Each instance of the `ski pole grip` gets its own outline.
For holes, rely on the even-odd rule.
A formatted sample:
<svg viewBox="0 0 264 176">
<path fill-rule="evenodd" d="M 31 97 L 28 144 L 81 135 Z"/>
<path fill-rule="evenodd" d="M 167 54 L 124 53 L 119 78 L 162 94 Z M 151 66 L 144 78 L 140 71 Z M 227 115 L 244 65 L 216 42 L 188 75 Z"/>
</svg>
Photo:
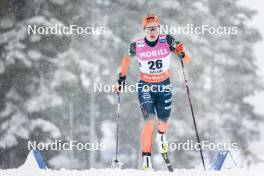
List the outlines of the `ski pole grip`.
<svg viewBox="0 0 264 176">
<path fill-rule="evenodd" d="M 185 52 L 182 52 L 177 55 L 179 56 L 181 60 L 185 57 Z M 175 42 L 177 46 L 179 44 L 181 43 L 178 41 Z"/>
<path fill-rule="evenodd" d="M 185 57 L 185 53 L 183 52 L 179 53 L 178 56 L 179 56 L 181 60 Z"/>
</svg>

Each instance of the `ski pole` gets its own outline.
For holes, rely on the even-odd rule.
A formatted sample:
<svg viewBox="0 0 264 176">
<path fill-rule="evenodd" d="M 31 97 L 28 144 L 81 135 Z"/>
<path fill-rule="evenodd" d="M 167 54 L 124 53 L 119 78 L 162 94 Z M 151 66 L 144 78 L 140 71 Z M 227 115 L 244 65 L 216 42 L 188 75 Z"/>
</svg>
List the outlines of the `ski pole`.
<svg viewBox="0 0 264 176">
<path fill-rule="evenodd" d="M 191 99 L 190 93 L 187 80 L 186 77 L 184 69 L 183 59 L 184 57 L 184 53 L 180 53 L 179 55 L 181 62 L 183 75 L 185 83 L 186 90 L 188 98 L 191 111 L 194 125 L 195 129 L 196 136 L 198 143 L 201 157 L 204 170 L 206 170 L 203 154 L 202 150 L 199 136 L 196 122 L 194 113 L 192 104 Z"/>
<path fill-rule="evenodd" d="M 115 162 L 116 162 L 120 161 L 118 159 L 118 155 L 117 157 L 118 153 L 119 141 L 119 133 L 120 119 L 120 94 L 118 94 L 118 98 L 117 111 L 117 122 L 116 126 L 117 124 L 116 129 L 116 149 L 115 158 Z"/>
</svg>

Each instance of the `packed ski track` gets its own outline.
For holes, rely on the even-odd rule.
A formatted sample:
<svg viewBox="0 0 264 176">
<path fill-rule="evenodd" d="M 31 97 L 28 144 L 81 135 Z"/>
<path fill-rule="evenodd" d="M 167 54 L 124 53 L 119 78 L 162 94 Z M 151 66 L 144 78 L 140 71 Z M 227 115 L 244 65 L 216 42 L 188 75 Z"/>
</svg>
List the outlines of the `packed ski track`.
<svg viewBox="0 0 264 176">
<path fill-rule="evenodd" d="M 261 166 L 257 166 L 250 169 L 240 169 L 242 168 L 229 169 L 221 171 L 206 171 L 194 169 L 174 169 L 174 172 L 162 171 L 145 171 L 133 169 L 122 169 L 124 170 L 106 168 L 108 169 L 100 169 L 78 170 L 68 170 L 64 169 L 58 170 L 52 170 L 48 169 L 46 170 L 36 169 L 36 170 L 21 168 L 16 169 L 0 170 L 0 175 L 3 176 L 104 176 L 108 175 L 115 176 L 173 176 L 228 176 L 263 176 L 264 165 Z"/>
</svg>

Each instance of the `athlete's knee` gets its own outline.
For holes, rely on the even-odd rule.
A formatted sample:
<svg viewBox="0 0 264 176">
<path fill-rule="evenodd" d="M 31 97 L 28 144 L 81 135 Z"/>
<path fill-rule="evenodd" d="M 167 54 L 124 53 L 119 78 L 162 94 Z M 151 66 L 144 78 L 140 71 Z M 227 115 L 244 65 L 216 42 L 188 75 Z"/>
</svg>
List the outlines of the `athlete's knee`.
<svg viewBox="0 0 264 176">
<path fill-rule="evenodd" d="M 155 125 L 156 119 L 156 118 L 155 114 L 148 114 L 146 118 L 144 120 L 144 124 L 147 123 L 147 124 L 151 124 Z"/>
<path fill-rule="evenodd" d="M 152 133 L 153 129 L 154 131 L 156 121 L 155 120 L 155 115 L 150 115 L 152 116 L 148 116 L 150 117 L 144 120 L 144 124 L 143 131 L 150 132 Z"/>
<path fill-rule="evenodd" d="M 169 128 L 169 124 L 168 120 L 166 121 L 159 121 L 158 124 L 158 132 L 161 133 L 165 133 L 168 129 Z"/>
</svg>

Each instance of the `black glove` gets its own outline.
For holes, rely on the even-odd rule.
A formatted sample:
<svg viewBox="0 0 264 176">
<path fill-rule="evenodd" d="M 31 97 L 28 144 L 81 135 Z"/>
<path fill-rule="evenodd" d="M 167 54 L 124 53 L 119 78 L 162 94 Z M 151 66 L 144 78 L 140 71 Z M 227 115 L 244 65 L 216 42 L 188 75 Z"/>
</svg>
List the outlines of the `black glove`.
<svg viewBox="0 0 264 176">
<path fill-rule="evenodd" d="M 121 91 L 124 87 L 126 84 L 126 76 L 122 76 L 120 72 L 119 74 L 118 85 L 118 91 Z"/>
</svg>

